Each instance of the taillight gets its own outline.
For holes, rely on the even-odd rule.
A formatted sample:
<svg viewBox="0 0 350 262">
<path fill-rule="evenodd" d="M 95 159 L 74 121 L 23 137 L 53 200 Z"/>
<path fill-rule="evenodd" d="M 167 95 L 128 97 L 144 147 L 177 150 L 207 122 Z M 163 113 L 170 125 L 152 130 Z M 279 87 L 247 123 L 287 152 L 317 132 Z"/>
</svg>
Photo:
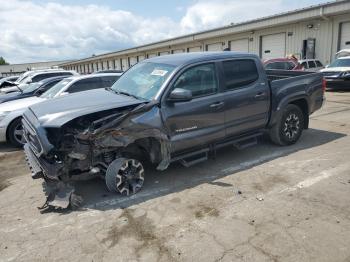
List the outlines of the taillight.
<svg viewBox="0 0 350 262">
<path fill-rule="evenodd" d="M 326 90 L 326 85 L 327 87 L 325 78 L 323 78 L 322 81 L 322 90 L 324 94 Z"/>
</svg>

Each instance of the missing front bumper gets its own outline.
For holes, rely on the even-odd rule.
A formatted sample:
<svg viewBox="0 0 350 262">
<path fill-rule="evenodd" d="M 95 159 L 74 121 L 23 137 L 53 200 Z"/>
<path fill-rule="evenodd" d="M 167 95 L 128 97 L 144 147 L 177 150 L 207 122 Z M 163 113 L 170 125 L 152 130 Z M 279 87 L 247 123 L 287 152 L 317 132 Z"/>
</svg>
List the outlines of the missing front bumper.
<svg viewBox="0 0 350 262">
<path fill-rule="evenodd" d="M 27 163 L 30 168 L 32 175 L 32 179 L 44 178 L 43 186 L 43 190 L 46 196 L 46 200 L 44 204 L 40 209 L 44 209 L 48 207 L 68 208 L 72 204 L 72 200 L 74 193 L 75 189 L 72 183 L 68 183 L 61 181 L 57 178 L 57 167 L 45 168 L 42 166 L 46 164 L 41 163 L 39 159 L 35 155 L 28 144 L 24 144 L 24 150 L 25 154 Z"/>
</svg>

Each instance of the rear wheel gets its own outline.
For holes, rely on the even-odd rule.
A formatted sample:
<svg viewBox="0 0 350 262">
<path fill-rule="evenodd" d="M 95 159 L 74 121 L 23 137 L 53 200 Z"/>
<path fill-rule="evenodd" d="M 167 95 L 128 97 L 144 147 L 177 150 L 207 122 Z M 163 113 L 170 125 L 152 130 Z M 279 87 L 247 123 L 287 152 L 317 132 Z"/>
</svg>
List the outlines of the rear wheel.
<svg viewBox="0 0 350 262">
<path fill-rule="evenodd" d="M 8 130 L 8 136 L 9 142 L 13 145 L 17 147 L 22 147 L 26 142 L 24 136 L 23 126 L 21 120 L 21 118 L 17 118 L 9 125 Z"/>
<path fill-rule="evenodd" d="M 281 119 L 271 128 L 270 133 L 270 137 L 273 142 L 279 145 L 290 145 L 296 143 L 299 139 L 302 133 L 304 125 L 304 117 L 303 113 L 299 107 L 290 103 L 283 111 Z"/>
<path fill-rule="evenodd" d="M 108 167 L 106 173 L 105 179 L 108 190 L 112 192 L 118 192 L 126 196 L 134 194 L 141 190 L 144 182 L 144 170 L 143 166 L 140 161 L 130 158 L 118 158 L 111 163 Z"/>
</svg>

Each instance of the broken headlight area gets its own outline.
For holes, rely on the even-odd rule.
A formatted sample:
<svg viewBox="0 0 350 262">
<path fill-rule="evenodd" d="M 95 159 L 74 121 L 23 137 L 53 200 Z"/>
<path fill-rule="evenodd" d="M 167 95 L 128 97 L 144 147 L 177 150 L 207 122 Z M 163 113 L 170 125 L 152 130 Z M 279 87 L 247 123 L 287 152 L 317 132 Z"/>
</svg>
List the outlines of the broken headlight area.
<svg viewBox="0 0 350 262">
<path fill-rule="evenodd" d="M 68 122 L 59 128 L 45 127 L 45 138 L 48 142 L 50 150 L 39 156 L 35 156 L 36 160 L 45 180 L 44 186 L 47 197 L 44 207 L 50 207 L 54 206 L 62 208 L 73 206 L 79 202 L 74 192 L 74 181 L 85 180 L 99 177 L 105 179 L 109 190 L 108 184 L 106 178 L 108 169 L 112 166 L 120 168 L 120 173 L 131 181 L 116 183 L 125 186 L 122 188 L 118 188 L 119 192 L 135 192 L 139 191 L 124 188 L 129 183 L 132 185 L 143 180 L 143 168 L 139 161 L 146 158 L 152 163 L 158 165 L 158 170 L 164 170 L 170 162 L 170 143 L 166 134 L 161 128 L 161 121 L 157 107 L 152 107 L 142 104 L 135 107 L 121 110 L 108 111 L 82 116 Z M 138 183 L 133 189 L 141 187 L 142 183 Z M 136 180 L 131 174 L 140 176 Z M 152 117 L 159 120 L 151 122 Z"/>
</svg>

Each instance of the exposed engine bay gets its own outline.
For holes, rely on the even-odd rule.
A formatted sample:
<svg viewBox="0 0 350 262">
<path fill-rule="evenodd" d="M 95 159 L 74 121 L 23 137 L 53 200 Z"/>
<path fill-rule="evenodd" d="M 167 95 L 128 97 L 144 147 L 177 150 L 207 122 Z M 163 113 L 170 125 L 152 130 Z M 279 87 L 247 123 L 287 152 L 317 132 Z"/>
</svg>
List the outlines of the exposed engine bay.
<svg viewBox="0 0 350 262">
<path fill-rule="evenodd" d="M 150 102 L 90 114 L 81 116 L 66 123 L 60 128 L 46 127 L 45 132 L 49 150 L 43 149 L 39 153 L 32 140 L 37 139 L 41 147 L 45 146 L 39 135 L 35 139 L 31 138 L 38 134 L 30 119 L 34 115 L 24 115 L 23 123 L 25 131 L 25 136 L 28 142 L 25 147 L 28 163 L 32 168 L 33 178 L 43 178 L 45 182 L 45 191 L 47 198 L 43 208 L 55 206 L 60 208 L 75 207 L 79 206 L 82 200 L 74 194 L 74 181 L 92 179 L 98 177 L 105 178 L 108 169 L 116 159 L 123 159 L 127 160 L 119 169 L 124 168 L 127 176 L 132 168 L 133 173 L 142 173 L 143 171 L 136 159 L 148 158 L 150 162 L 157 165 L 157 169 L 162 170 L 166 169 L 170 162 L 170 143 L 166 134 L 162 128 L 161 119 L 158 106 Z M 134 193 L 143 185 L 127 185 L 131 188 L 117 188 L 116 186 L 109 186 L 106 180 L 108 188 L 112 191 L 118 191 L 127 195 Z M 122 182 L 118 184 L 111 178 L 109 182 L 120 186 Z M 143 182 L 143 177 L 137 180 Z M 147 121 L 152 118 L 152 122 Z"/>
</svg>

